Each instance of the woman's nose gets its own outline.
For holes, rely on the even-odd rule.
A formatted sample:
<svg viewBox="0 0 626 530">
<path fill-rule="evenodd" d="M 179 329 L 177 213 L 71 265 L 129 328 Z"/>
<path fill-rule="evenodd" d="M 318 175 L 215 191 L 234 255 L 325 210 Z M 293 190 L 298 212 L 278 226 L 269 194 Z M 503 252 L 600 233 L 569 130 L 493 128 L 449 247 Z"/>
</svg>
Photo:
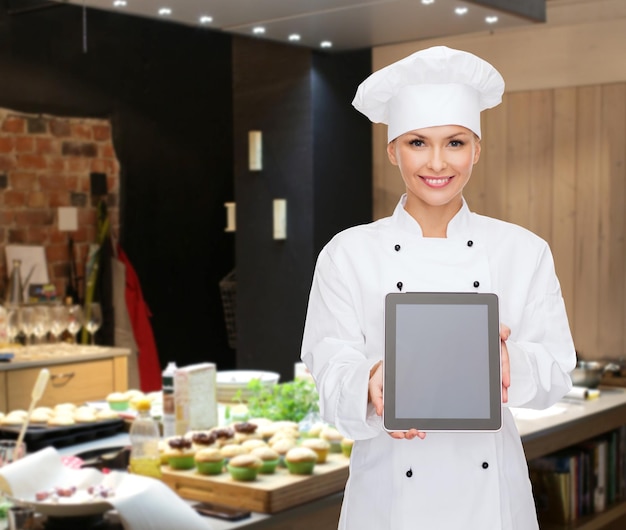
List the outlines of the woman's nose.
<svg viewBox="0 0 626 530">
<path fill-rule="evenodd" d="M 431 155 L 429 159 L 428 166 L 431 169 L 436 172 L 438 172 L 446 168 L 447 164 L 445 161 L 444 155 L 442 151 L 438 149 L 434 149 L 431 151 Z"/>
</svg>

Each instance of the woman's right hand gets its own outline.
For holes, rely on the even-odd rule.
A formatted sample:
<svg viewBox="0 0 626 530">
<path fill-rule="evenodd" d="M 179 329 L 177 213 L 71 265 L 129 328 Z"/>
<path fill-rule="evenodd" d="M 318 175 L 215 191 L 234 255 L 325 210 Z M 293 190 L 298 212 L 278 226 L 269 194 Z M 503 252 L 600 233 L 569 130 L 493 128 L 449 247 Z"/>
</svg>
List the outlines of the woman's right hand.
<svg viewBox="0 0 626 530">
<path fill-rule="evenodd" d="M 382 416 L 383 412 L 383 378 L 382 361 L 380 361 L 371 369 L 368 387 L 368 399 L 373 405 L 378 416 Z M 425 439 L 426 433 L 419 431 L 416 429 L 411 429 L 408 431 L 398 431 L 390 432 L 389 435 L 395 439 L 413 439 L 417 437 L 421 439 Z"/>
</svg>

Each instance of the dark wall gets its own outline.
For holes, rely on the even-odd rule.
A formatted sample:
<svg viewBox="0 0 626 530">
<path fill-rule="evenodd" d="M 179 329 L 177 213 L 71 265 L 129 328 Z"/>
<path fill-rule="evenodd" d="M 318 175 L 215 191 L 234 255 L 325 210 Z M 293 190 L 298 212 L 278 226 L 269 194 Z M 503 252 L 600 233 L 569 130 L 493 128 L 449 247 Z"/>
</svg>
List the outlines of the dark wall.
<svg viewBox="0 0 626 530">
<path fill-rule="evenodd" d="M 173 359 L 181 365 L 202 361 L 216 361 L 221 369 L 235 366 L 234 352 L 228 348 L 218 283 L 234 265 L 234 243 L 231 234 L 224 234 L 225 216 L 223 203 L 234 199 L 232 161 L 231 38 L 225 34 L 88 9 L 85 27 L 80 7 L 63 5 L 16 15 L 20 2 L 13 2 L 0 10 L 0 106 L 22 111 L 75 116 L 106 117 L 112 119 L 115 149 L 121 164 L 121 242 L 137 272 L 153 316 L 152 323 L 162 364 Z"/>
<path fill-rule="evenodd" d="M 371 220 L 371 129 L 368 121 L 359 117 L 350 104 L 358 83 L 371 72 L 371 59 L 369 50 L 347 54 L 321 54 L 305 49 L 252 39 L 236 38 L 233 45 L 235 178 L 237 205 L 236 255 L 238 289 L 237 300 L 237 364 L 243 368 L 262 368 L 278 371 L 283 380 L 292 379 L 295 362 L 299 361 L 302 333 L 314 264 L 321 246 L 336 232 L 346 227 Z M 272 202 L 274 198 L 287 198 L 287 240 L 272 239 Z M 249 130 L 261 130 L 263 137 L 263 170 L 255 171 L 248 170 L 248 134 Z"/>
<path fill-rule="evenodd" d="M 307 300 L 316 256 L 322 246 L 337 230 L 371 220 L 371 125 L 350 106 L 357 84 L 371 72 L 370 50 L 341 54 L 323 54 L 303 48 L 254 39 L 234 38 L 222 33 L 88 9 L 84 27 L 81 8 L 62 4 L 52 8 L 16 15 L 3 10 L 0 19 L 0 105 L 17 110 L 76 116 L 110 117 L 113 125 L 114 142 L 121 165 L 121 242 L 137 272 L 153 316 L 152 322 L 162 365 L 173 359 L 181 365 L 204 361 L 217 361 L 218 369 L 247 368 L 277 370 L 285 381 L 293 376 L 293 363 L 298 361 Z M 229 348 L 218 286 L 219 282 L 237 263 L 237 352 Z M 263 131 L 264 171 L 250 172 L 247 168 L 247 133 L 254 128 Z M 287 241 L 272 240 L 272 199 L 287 198 Z M 237 199 L 237 233 L 225 233 L 225 202 Z"/>
</svg>

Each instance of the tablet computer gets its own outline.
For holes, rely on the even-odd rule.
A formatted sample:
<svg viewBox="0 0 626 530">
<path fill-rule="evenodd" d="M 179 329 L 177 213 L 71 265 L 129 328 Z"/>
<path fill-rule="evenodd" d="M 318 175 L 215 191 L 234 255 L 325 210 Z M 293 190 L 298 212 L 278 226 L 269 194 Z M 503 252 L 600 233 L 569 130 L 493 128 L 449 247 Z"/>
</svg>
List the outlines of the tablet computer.
<svg viewBox="0 0 626 530">
<path fill-rule="evenodd" d="M 384 429 L 391 431 L 404 431 L 415 428 L 421 431 L 498 431 L 502 423 L 502 395 L 498 299 L 496 295 L 487 293 L 391 293 L 386 296 L 385 311 L 385 348 L 383 368 Z"/>
</svg>

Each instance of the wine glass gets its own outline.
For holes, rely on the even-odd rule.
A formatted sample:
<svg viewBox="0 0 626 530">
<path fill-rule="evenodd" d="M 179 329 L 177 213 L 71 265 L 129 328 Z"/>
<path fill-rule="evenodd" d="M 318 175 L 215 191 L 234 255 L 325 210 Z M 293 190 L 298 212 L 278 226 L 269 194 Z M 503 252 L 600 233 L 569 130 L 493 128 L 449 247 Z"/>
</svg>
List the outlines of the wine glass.
<svg viewBox="0 0 626 530">
<path fill-rule="evenodd" d="M 75 342 L 79 343 L 77 335 L 79 331 L 82 327 L 84 323 L 84 316 L 83 311 L 81 305 L 76 304 L 69 306 L 68 311 L 68 324 L 67 328 L 69 332 L 75 338 Z"/>
<path fill-rule="evenodd" d="M 17 307 L 11 307 L 7 312 L 7 336 L 10 343 L 15 343 L 17 337 L 20 331 L 20 309 Z"/>
<path fill-rule="evenodd" d="M 64 305 L 55 305 L 50 308 L 50 332 L 56 342 L 59 342 L 61 335 L 68 327 L 68 322 L 69 318 L 68 307 Z"/>
<path fill-rule="evenodd" d="M 20 330 L 24 333 L 25 337 L 25 345 L 28 347 L 31 343 L 31 335 L 33 334 L 34 330 L 35 317 L 34 308 L 29 306 L 25 306 L 20 308 L 21 317 L 19 321 L 20 325 Z"/>
<path fill-rule="evenodd" d="M 50 308 L 45 305 L 38 305 L 33 308 L 34 312 L 34 325 L 32 331 L 36 338 L 38 343 L 42 343 L 45 337 L 50 330 L 51 323 L 50 320 Z"/>
<path fill-rule="evenodd" d="M 90 333 L 91 337 L 91 345 L 95 345 L 95 334 L 97 330 L 101 327 L 102 323 L 102 316 L 101 307 L 99 303 L 90 303 L 87 309 L 87 318 L 85 324 L 86 330 Z"/>
</svg>

